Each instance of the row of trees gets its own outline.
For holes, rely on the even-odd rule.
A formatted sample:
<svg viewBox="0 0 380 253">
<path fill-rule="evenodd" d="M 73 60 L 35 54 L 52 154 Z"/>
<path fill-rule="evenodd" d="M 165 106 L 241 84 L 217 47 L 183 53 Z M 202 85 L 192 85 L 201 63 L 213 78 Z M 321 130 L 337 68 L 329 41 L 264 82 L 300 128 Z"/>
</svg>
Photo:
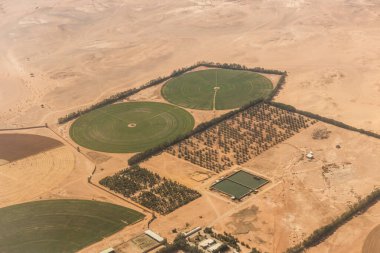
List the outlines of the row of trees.
<svg viewBox="0 0 380 253">
<path fill-rule="evenodd" d="M 329 124 L 352 131 L 356 132 L 372 137 L 379 139 L 380 139 L 380 134 L 375 133 L 370 131 L 354 127 L 333 119 L 321 116 L 317 114 L 296 109 L 295 107 L 285 104 L 275 102 L 271 101 L 266 101 L 266 103 L 276 107 L 282 109 L 286 110 L 290 112 L 294 112 L 307 117 Z"/>
<path fill-rule="evenodd" d="M 340 227 L 355 217 L 363 213 L 380 200 L 380 189 L 376 189 L 366 197 L 360 200 L 349 208 L 349 210 L 345 212 L 335 219 L 330 223 L 316 230 L 303 241 L 295 246 L 287 250 L 286 253 L 299 253 L 303 252 L 307 249 L 317 245 L 326 239 L 336 231 Z"/>
<path fill-rule="evenodd" d="M 97 103 L 90 106 L 90 107 L 78 110 L 79 111 L 72 112 L 58 119 L 58 124 L 63 124 L 77 118 L 82 115 L 91 111 L 105 106 L 127 98 L 141 91 L 150 87 L 155 86 L 167 81 L 171 78 L 176 77 L 194 69 L 201 66 L 213 68 L 218 68 L 240 70 L 244 70 L 262 73 L 269 74 L 275 74 L 282 75 L 277 85 L 272 92 L 268 98 L 268 100 L 272 100 L 277 93 L 283 85 L 285 81 L 286 72 L 281 71 L 277 70 L 266 69 L 259 67 L 253 68 L 249 68 L 243 65 L 237 64 L 218 63 L 202 61 L 193 65 L 175 70 L 168 76 L 161 77 L 151 80 L 144 84 L 139 87 L 130 89 L 126 91 L 120 92 L 109 97 Z"/>
<path fill-rule="evenodd" d="M 225 243 L 231 247 L 235 249 L 239 252 L 241 251 L 239 244 L 239 240 L 232 235 L 232 234 L 225 232 L 222 234 L 217 233 L 212 230 L 212 228 L 208 227 L 207 226 L 204 230 L 204 232 L 211 235 L 212 237 L 217 239 Z"/>
<path fill-rule="evenodd" d="M 287 72 L 284 72 L 281 76 L 277 84 L 271 92 L 266 100 L 267 101 L 272 101 L 277 94 L 278 96 L 278 94 L 285 84 L 286 82 Z"/>
<path fill-rule="evenodd" d="M 156 85 L 163 83 L 171 78 L 179 75 L 194 69 L 198 67 L 199 63 L 187 67 L 179 69 L 173 71 L 171 75 L 163 77 L 159 77 L 151 80 L 137 88 L 133 88 L 126 91 L 120 92 L 109 97 L 95 104 L 94 104 L 87 108 L 78 110 L 79 111 L 69 113 L 65 116 L 58 119 L 58 124 L 63 124 L 76 118 L 84 114 L 94 110 L 127 98 L 143 90 Z"/>
<path fill-rule="evenodd" d="M 185 237 L 181 234 L 179 234 L 174 240 L 172 244 L 167 244 L 165 248 L 160 249 L 157 253 L 174 253 L 178 252 L 195 253 L 204 253 L 204 251 L 200 249 L 199 249 L 195 246 L 191 246 L 187 241 Z"/>
</svg>

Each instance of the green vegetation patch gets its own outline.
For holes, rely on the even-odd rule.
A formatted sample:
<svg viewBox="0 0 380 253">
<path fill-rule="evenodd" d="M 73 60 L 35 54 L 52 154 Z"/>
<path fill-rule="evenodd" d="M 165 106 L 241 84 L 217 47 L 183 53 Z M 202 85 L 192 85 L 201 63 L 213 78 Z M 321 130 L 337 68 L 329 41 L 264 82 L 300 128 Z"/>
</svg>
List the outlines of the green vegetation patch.
<svg viewBox="0 0 380 253">
<path fill-rule="evenodd" d="M 214 109 L 221 110 L 237 108 L 254 100 L 267 97 L 273 89 L 273 85 L 271 81 L 262 75 L 251 71 L 224 69 L 210 69 L 186 73 L 170 80 L 164 85 L 161 92 L 164 98 L 171 103 L 188 108 L 210 110 Z"/>
<path fill-rule="evenodd" d="M 243 198 L 244 196 L 268 183 L 269 181 L 265 179 L 252 174 L 242 170 L 241 170 L 223 179 L 215 184 L 211 186 L 211 188 L 221 192 L 237 199 Z"/>
<path fill-rule="evenodd" d="M 251 189 L 249 188 L 232 181 L 225 179 L 213 185 L 212 188 L 222 192 L 230 196 L 240 199 L 251 191 Z"/>
<path fill-rule="evenodd" d="M 108 203 L 95 201 L 79 200 L 49 200 L 43 201 L 30 202 L 11 206 L 0 209 L 0 252 L 14 253 L 23 252 L 33 253 L 50 252 L 75 252 L 108 236 L 120 230 L 129 224 L 133 223 L 143 218 L 144 215 L 131 209 Z"/>
<path fill-rule="evenodd" d="M 70 137 L 77 143 L 82 146 L 93 150 L 114 153 L 123 153 L 140 152 L 176 138 L 192 130 L 194 126 L 194 120 L 191 114 L 183 109 L 169 104 L 150 102 L 130 102 L 110 105 L 90 112 L 82 116 L 74 122 L 70 129 Z"/>
<path fill-rule="evenodd" d="M 249 173 L 241 170 L 237 172 L 228 177 L 228 180 L 232 181 L 254 190 L 259 188 L 265 184 L 268 183 L 268 180 L 262 178 L 255 175 Z"/>
</svg>

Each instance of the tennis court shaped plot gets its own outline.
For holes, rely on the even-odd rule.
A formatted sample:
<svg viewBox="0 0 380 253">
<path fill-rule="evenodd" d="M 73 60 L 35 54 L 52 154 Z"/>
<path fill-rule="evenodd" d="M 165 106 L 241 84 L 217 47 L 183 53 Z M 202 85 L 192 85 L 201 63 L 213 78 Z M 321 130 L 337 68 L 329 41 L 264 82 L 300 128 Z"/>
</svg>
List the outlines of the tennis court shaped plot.
<svg viewBox="0 0 380 253">
<path fill-rule="evenodd" d="M 254 100 L 267 97 L 273 89 L 273 84 L 268 78 L 260 74 L 251 71 L 224 69 L 207 69 L 186 73 L 170 80 L 163 86 L 161 93 L 164 98 L 171 103 L 187 108 L 206 110 L 224 110 L 237 108 Z"/>
<path fill-rule="evenodd" d="M 119 245 L 114 247 L 116 251 L 116 252 L 121 253 L 130 253 L 128 252 L 139 253 L 148 252 L 160 246 L 162 244 L 160 243 L 149 236 L 145 234 L 141 234 L 136 237 L 130 240 Z"/>
<path fill-rule="evenodd" d="M 240 200 L 241 199 L 250 193 L 255 191 L 269 182 L 269 181 L 263 178 L 242 170 L 240 170 L 220 180 L 216 183 L 211 186 L 211 189 L 213 189 L 229 196 L 234 199 Z"/>
</svg>

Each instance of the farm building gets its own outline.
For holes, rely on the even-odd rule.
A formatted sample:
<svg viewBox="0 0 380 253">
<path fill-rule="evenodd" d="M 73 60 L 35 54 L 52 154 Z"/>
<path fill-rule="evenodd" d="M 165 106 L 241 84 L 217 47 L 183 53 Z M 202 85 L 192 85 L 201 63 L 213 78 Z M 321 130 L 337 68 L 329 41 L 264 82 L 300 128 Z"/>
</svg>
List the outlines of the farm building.
<svg viewBox="0 0 380 253">
<path fill-rule="evenodd" d="M 160 243 L 164 242 L 164 238 L 163 238 L 151 230 L 146 230 L 144 233 L 155 240 Z"/>
<path fill-rule="evenodd" d="M 187 232 L 184 232 L 182 233 L 184 237 L 188 237 L 196 233 L 201 230 L 201 227 L 197 227 Z"/>
</svg>

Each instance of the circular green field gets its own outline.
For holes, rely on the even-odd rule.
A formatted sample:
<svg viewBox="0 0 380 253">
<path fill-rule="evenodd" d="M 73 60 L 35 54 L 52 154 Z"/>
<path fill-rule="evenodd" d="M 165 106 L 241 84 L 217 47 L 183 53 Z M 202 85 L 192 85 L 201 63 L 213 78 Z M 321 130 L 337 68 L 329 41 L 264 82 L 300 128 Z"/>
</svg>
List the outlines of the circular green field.
<svg viewBox="0 0 380 253">
<path fill-rule="evenodd" d="M 93 150 L 114 153 L 123 153 L 140 152 L 175 138 L 192 130 L 194 124 L 194 120 L 191 114 L 183 109 L 169 104 L 150 102 L 130 102 L 110 105 L 90 112 L 82 116 L 74 122 L 70 129 L 70 137 L 77 143 L 82 146 Z"/>
<path fill-rule="evenodd" d="M 174 104 L 184 107 L 189 108 L 209 110 L 215 109 L 220 110 L 237 108 L 247 103 L 257 99 L 267 97 L 273 88 L 272 82 L 267 78 L 259 74 L 249 71 L 221 69 L 210 69 L 187 73 L 170 80 L 162 88 L 161 93 L 166 100 Z"/>
<path fill-rule="evenodd" d="M 133 223 L 143 218 L 144 215 L 136 211 L 120 206 L 104 202 L 80 200 L 48 200 L 32 202 L 6 207 L 0 209 L 0 252 L 15 253 L 70 252 L 75 252 L 108 236 L 120 230 L 129 224 Z"/>
</svg>

